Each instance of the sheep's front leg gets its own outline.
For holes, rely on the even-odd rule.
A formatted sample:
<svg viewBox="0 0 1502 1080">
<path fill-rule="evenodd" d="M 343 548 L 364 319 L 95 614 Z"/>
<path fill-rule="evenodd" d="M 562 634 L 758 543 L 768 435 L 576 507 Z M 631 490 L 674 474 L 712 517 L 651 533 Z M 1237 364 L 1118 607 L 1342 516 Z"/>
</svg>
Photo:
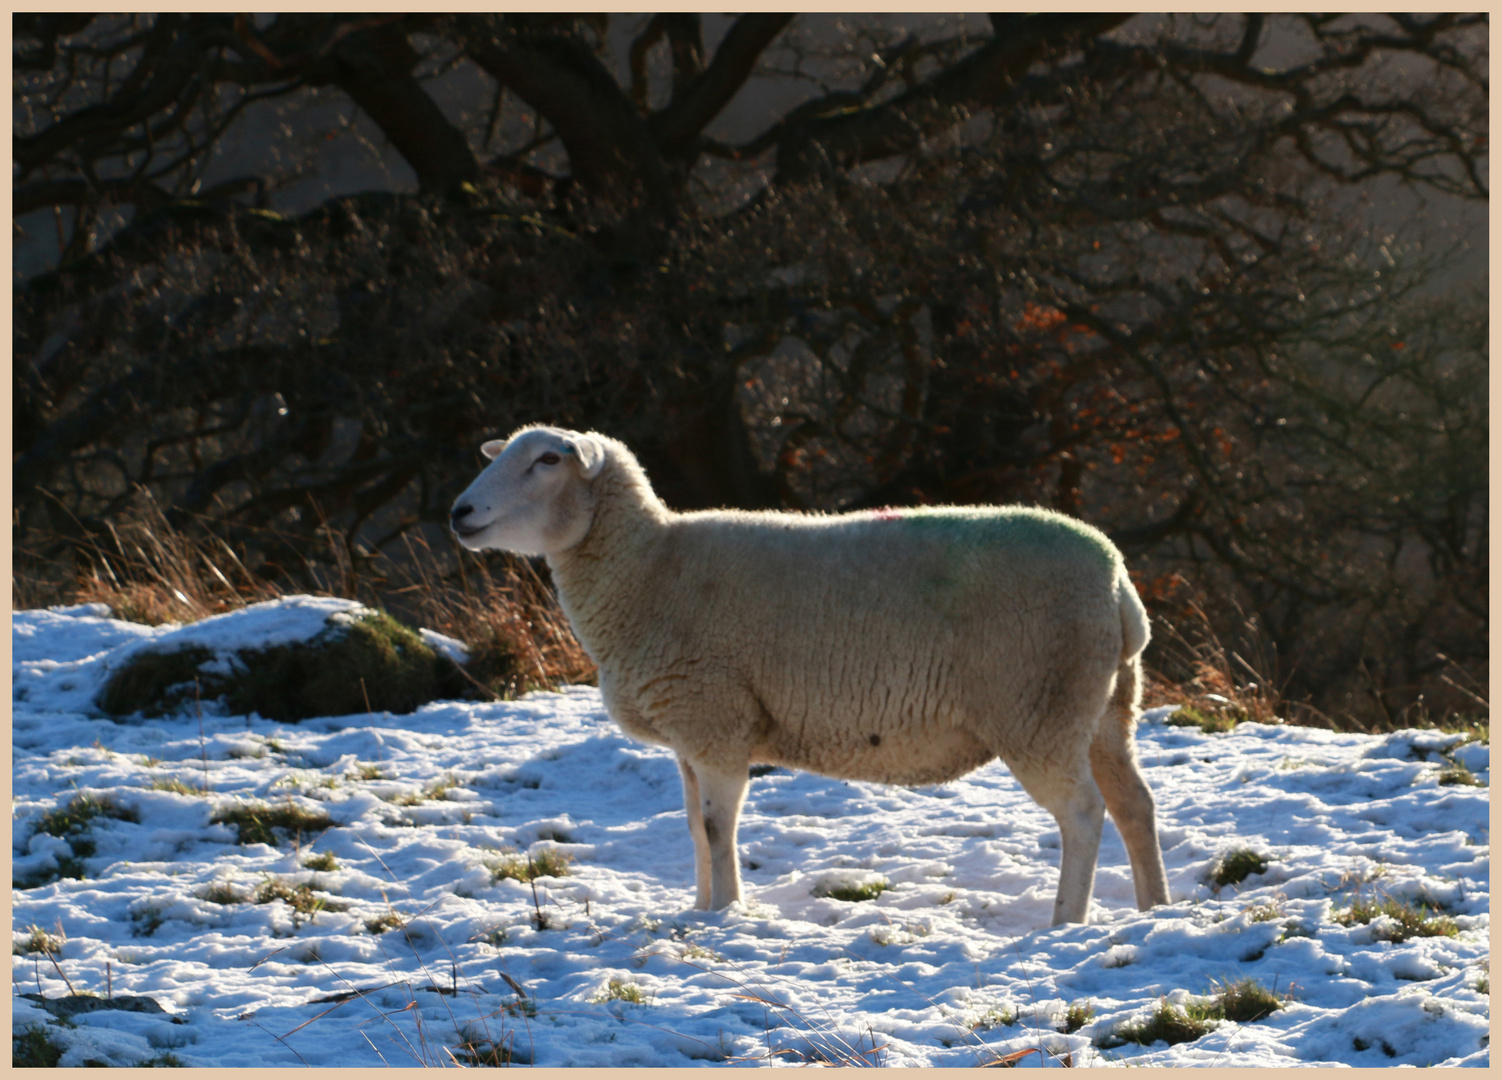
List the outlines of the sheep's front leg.
<svg viewBox="0 0 1502 1080">
<path fill-rule="evenodd" d="M 731 773 L 696 762 L 691 768 L 697 779 L 702 823 L 708 847 L 710 867 L 710 897 L 708 907 L 717 911 L 740 899 L 740 880 L 737 850 L 737 830 L 739 813 L 749 784 L 748 771 L 744 766 Z"/>
<path fill-rule="evenodd" d="M 686 813 L 695 853 L 696 893 L 695 910 L 708 910 L 711 905 L 711 852 L 706 833 L 701 804 L 701 793 L 696 773 L 686 759 L 680 756 L 678 762 L 682 778 Z"/>
</svg>

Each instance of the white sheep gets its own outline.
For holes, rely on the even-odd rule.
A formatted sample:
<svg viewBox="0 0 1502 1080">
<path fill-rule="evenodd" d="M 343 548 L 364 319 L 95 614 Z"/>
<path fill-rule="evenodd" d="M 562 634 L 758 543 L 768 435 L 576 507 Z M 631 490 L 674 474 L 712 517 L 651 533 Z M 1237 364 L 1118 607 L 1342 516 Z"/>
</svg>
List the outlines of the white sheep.
<svg viewBox="0 0 1502 1080">
<path fill-rule="evenodd" d="M 907 784 L 948 782 L 1000 756 L 1032 797 L 1057 818 L 1063 846 L 1053 922 L 1087 922 L 1104 809 L 1109 809 L 1127 846 L 1140 909 L 1169 901 L 1151 793 L 1136 763 L 1133 740 L 1148 619 L 1116 548 L 1096 529 L 1055 512 L 1021 507 L 943 507 L 825 515 L 730 511 L 674 513 L 660 501 L 628 447 L 604 435 L 533 426 L 481 447 L 492 461 L 455 503 L 450 525 L 465 547 L 545 555 L 574 633 L 599 667 L 599 686 L 608 712 L 630 736 L 672 748 L 678 759 L 696 857 L 697 908 L 719 909 L 741 898 L 735 831 L 752 763 L 780 764 L 841 778 Z"/>
</svg>

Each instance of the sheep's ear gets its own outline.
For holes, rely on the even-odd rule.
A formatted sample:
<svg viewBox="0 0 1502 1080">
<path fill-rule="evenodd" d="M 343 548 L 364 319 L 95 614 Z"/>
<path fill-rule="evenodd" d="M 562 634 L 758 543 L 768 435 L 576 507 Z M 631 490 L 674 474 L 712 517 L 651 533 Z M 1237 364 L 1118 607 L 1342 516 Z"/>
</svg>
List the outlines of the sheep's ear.
<svg viewBox="0 0 1502 1080">
<path fill-rule="evenodd" d="M 597 476 L 603 467 L 606 455 L 606 446 L 603 440 L 592 434 L 573 434 L 566 441 L 566 445 L 577 455 L 581 472 L 585 479 L 592 479 Z"/>
<path fill-rule="evenodd" d="M 493 459 L 501 453 L 506 444 L 506 440 L 491 440 L 481 445 L 481 453 L 488 459 Z"/>
</svg>

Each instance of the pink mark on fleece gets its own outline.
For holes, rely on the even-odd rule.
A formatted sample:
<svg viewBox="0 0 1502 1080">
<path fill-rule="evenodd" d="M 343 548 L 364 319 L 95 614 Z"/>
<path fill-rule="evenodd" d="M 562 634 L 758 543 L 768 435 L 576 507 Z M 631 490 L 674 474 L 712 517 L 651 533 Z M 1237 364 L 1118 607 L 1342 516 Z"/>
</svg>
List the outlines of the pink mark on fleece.
<svg viewBox="0 0 1502 1080">
<path fill-rule="evenodd" d="M 881 508 L 873 512 L 873 519 L 883 521 L 900 520 L 903 515 L 900 511 L 892 508 Z"/>
</svg>

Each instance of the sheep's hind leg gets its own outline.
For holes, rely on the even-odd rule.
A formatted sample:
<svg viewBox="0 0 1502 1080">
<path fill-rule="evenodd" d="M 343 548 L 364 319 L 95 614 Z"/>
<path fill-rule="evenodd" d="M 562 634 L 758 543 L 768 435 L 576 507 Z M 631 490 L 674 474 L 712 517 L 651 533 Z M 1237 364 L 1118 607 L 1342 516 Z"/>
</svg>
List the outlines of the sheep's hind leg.
<svg viewBox="0 0 1502 1080">
<path fill-rule="evenodd" d="M 703 826 L 706 836 L 710 867 L 710 896 L 708 908 L 718 910 L 741 898 L 737 844 L 738 817 L 749 783 L 748 771 L 744 766 L 733 772 L 726 772 L 697 763 L 690 766 L 697 780 Z"/>
<path fill-rule="evenodd" d="M 697 777 L 692 766 L 684 758 L 678 757 L 678 763 L 682 777 L 686 815 L 695 853 L 696 898 L 694 907 L 697 911 L 710 909 L 711 893 L 711 856 L 702 813 L 700 790 Z"/>
<path fill-rule="evenodd" d="M 1113 698 L 1090 747 L 1090 760 L 1092 772 L 1125 845 L 1132 868 L 1136 902 L 1141 911 L 1170 901 L 1166 874 L 1157 832 L 1154 797 L 1142 774 L 1135 755 L 1133 738 L 1136 710 L 1138 672 L 1135 661 L 1122 666 Z"/>
<path fill-rule="evenodd" d="M 1054 770 L 1012 766 L 1014 774 L 1027 792 L 1056 819 L 1060 828 L 1061 840 L 1060 872 L 1052 924 L 1087 922 L 1106 804 L 1083 759 L 1077 767 Z"/>
</svg>

